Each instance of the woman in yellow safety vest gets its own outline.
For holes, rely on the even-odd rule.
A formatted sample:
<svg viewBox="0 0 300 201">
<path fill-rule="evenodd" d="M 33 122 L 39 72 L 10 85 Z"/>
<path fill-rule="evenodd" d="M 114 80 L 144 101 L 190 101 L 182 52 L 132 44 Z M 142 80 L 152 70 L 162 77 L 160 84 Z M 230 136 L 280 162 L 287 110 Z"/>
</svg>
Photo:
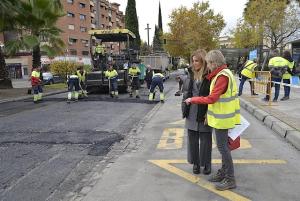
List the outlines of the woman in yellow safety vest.
<svg viewBox="0 0 300 201">
<path fill-rule="evenodd" d="M 218 182 L 215 186 L 217 190 L 224 190 L 236 188 L 236 183 L 234 175 L 234 170 L 231 152 L 228 146 L 228 129 L 234 128 L 236 124 L 240 124 L 240 106 L 238 96 L 238 92 L 235 78 L 232 73 L 227 67 L 223 54 L 218 50 L 213 50 L 208 52 L 205 59 L 211 72 L 206 77 L 211 80 L 210 89 L 210 94 L 207 96 L 192 97 L 185 100 L 186 104 L 208 104 L 207 119 L 207 124 L 215 129 L 217 147 L 222 157 L 222 166 L 216 173 L 212 175 L 209 181 L 214 182 Z"/>
<path fill-rule="evenodd" d="M 290 81 L 291 77 L 293 74 L 294 61 L 293 60 L 290 52 L 288 51 L 284 51 L 283 54 L 283 58 L 287 60 L 288 64 L 288 66 L 287 70 L 283 75 L 282 80 L 283 78 L 283 83 L 288 84 L 290 84 Z M 289 99 L 290 91 L 290 86 L 284 86 L 284 97 L 280 99 L 282 101 L 287 100 Z"/>
</svg>

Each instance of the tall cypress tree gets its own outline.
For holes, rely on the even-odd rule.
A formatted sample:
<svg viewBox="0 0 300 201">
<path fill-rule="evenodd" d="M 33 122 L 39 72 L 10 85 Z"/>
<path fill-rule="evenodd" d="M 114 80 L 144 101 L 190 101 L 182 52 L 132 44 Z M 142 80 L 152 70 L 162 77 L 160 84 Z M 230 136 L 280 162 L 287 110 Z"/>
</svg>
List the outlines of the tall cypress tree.
<svg viewBox="0 0 300 201">
<path fill-rule="evenodd" d="M 141 49 L 140 48 L 141 40 L 140 41 L 139 29 L 138 20 L 136 10 L 136 4 L 135 0 L 128 0 L 127 3 L 127 5 L 125 13 L 125 27 L 131 31 L 136 35 L 136 39 L 132 42 L 130 44 L 130 48 L 137 50 Z"/>
<path fill-rule="evenodd" d="M 158 22 L 158 26 L 155 26 L 155 29 L 153 41 L 153 50 L 154 52 L 159 51 L 163 51 L 162 43 L 161 38 L 161 37 L 163 34 L 162 20 L 161 11 L 161 6 L 159 1 L 159 5 Z"/>
<path fill-rule="evenodd" d="M 162 46 L 161 37 L 160 39 L 161 35 L 161 31 L 160 31 L 158 26 L 155 26 L 155 29 L 153 41 L 153 50 L 154 52 L 158 51 L 162 51 L 163 50 Z"/>
<path fill-rule="evenodd" d="M 159 31 L 163 32 L 162 20 L 161 11 L 161 6 L 159 1 L 159 8 L 158 21 L 158 25 Z"/>
</svg>

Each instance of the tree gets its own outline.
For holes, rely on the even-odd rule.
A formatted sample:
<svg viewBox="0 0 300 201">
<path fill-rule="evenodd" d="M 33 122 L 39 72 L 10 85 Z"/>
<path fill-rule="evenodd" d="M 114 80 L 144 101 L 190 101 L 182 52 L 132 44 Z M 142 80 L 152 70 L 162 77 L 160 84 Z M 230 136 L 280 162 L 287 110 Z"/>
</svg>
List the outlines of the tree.
<svg viewBox="0 0 300 201">
<path fill-rule="evenodd" d="M 163 35 L 162 19 L 161 12 L 160 1 L 159 3 L 159 7 L 158 22 L 158 26 L 155 26 L 155 28 L 153 40 L 153 50 L 154 52 L 159 51 L 163 51 L 162 37 Z"/>
<path fill-rule="evenodd" d="M 16 14 L 20 11 L 19 8 L 19 1 L 17 0 L 1 0 L 0 3 L 0 9 L 1 13 L 0 20 L 0 33 L 3 33 L 12 29 L 14 25 L 14 18 Z M 12 83 L 9 77 L 9 73 L 7 67 L 6 68 L 5 56 L 5 52 L 3 47 L 0 47 L 0 88 L 12 88 Z M 4 41 L 0 41 L 0 46 L 4 45 Z"/>
<path fill-rule="evenodd" d="M 282 48 L 299 33 L 300 26 L 299 11 L 299 1 L 289 1 L 267 0 L 269 1 L 261 0 L 250 0 L 246 5 L 244 12 L 244 18 L 247 23 L 249 23 L 256 33 L 261 45 L 263 45 L 268 48 L 275 49 L 279 47 Z"/>
<path fill-rule="evenodd" d="M 158 28 L 160 32 L 163 32 L 162 19 L 161 10 L 161 6 L 159 1 L 159 7 L 158 22 Z"/>
<path fill-rule="evenodd" d="M 138 20 L 136 10 L 136 4 L 135 0 L 128 0 L 125 13 L 125 27 L 131 31 L 136 35 L 136 39 L 132 42 L 130 42 L 130 48 L 137 50 L 141 49 L 140 48 L 141 40 L 140 41 L 139 29 Z"/>
<path fill-rule="evenodd" d="M 149 51 L 149 48 L 147 42 L 143 41 L 140 48 L 140 55 L 145 56 L 143 55 L 148 55 Z"/>
<path fill-rule="evenodd" d="M 59 0 L 25 0 L 20 3 L 21 11 L 15 18 L 17 24 L 14 28 L 14 32 L 18 33 L 18 37 L 13 40 L 11 40 L 6 43 L 7 51 L 10 55 L 13 55 L 20 50 L 32 50 L 33 66 L 41 66 L 41 51 L 46 52 L 48 56 L 54 56 L 63 53 L 64 43 L 62 39 L 60 39 L 60 34 L 62 31 L 56 27 L 56 23 L 58 19 L 64 15 L 62 6 Z"/>
<path fill-rule="evenodd" d="M 74 62 L 66 61 L 56 61 L 50 64 L 50 69 L 53 74 L 55 74 L 60 75 L 65 81 L 67 77 L 67 76 L 76 71 L 77 67 L 80 65 Z"/>
<path fill-rule="evenodd" d="M 208 50 L 212 49 L 217 47 L 218 42 L 218 38 L 222 29 L 226 26 L 222 15 L 218 14 L 214 14 L 213 10 L 209 8 L 209 2 L 198 2 L 193 4 L 193 8 L 189 9 L 183 6 L 177 9 L 173 10 L 170 16 L 171 22 L 168 24 L 170 28 L 170 33 L 163 34 L 165 39 L 166 39 L 166 43 L 165 47 L 170 54 L 175 57 L 179 56 L 183 57 L 188 60 L 189 60 L 192 51 L 201 48 Z"/>
<path fill-rule="evenodd" d="M 246 22 L 242 19 L 241 18 L 236 27 L 232 32 L 233 37 L 232 40 L 233 46 L 236 48 L 254 48 L 258 46 L 260 41 L 259 40 L 259 34 L 255 31 L 258 31 L 252 27 L 248 22 Z"/>
<path fill-rule="evenodd" d="M 162 32 L 160 31 L 158 26 L 155 26 L 155 30 L 153 40 L 153 50 L 154 52 L 159 51 L 163 51 L 161 37 L 162 39 Z"/>
</svg>

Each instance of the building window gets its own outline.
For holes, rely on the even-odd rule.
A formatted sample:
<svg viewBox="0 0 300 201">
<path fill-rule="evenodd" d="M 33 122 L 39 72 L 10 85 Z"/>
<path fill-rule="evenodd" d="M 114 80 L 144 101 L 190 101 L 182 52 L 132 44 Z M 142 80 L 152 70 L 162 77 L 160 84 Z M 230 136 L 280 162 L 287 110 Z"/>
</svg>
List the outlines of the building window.
<svg viewBox="0 0 300 201">
<path fill-rule="evenodd" d="M 81 39 L 81 42 L 84 44 L 88 44 L 89 41 L 85 39 Z"/>
<path fill-rule="evenodd" d="M 74 19 L 75 15 L 74 13 L 68 12 L 67 15 L 69 17 L 73 17 Z"/>
<path fill-rule="evenodd" d="M 86 19 L 86 15 L 80 14 L 80 20 L 85 20 Z"/>
<path fill-rule="evenodd" d="M 81 8 L 85 8 L 87 6 L 83 3 L 79 3 L 79 7 Z"/>
<path fill-rule="evenodd" d="M 24 72 L 24 75 L 28 75 L 28 68 L 23 68 Z"/>
<path fill-rule="evenodd" d="M 82 55 L 86 55 L 84 56 L 89 55 L 89 51 L 82 51 Z"/>
<path fill-rule="evenodd" d="M 73 38 L 69 38 L 69 44 L 71 45 L 77 42 L 77 39 Z"/>
<path fill-rule="evenodd" d="M 67 3 L 72 4 L 74 3 L 74 0 L 67 0 Z"/>
<path fill-rule="evenodd" d="M 83 32 L 87 32 L 87 28 L 85 27 L 80 27 L 80 31 Z"/>
<path fill-rule="evenodd" d="M 105 24 L 101 24 L 101 28 L 105 28 Z"/>
<path fill-rule="evenodd" d="M 69 24 L 68 27 L 68 29 L 73 30 L 75 30 L 75 26 L 73 24 Z"/>
<path fill-rule="evenodd" d="M 70 49 L 69 51 L 70 55 L 77 55 L 77 51 L 74 49 Z"/>
</svg>

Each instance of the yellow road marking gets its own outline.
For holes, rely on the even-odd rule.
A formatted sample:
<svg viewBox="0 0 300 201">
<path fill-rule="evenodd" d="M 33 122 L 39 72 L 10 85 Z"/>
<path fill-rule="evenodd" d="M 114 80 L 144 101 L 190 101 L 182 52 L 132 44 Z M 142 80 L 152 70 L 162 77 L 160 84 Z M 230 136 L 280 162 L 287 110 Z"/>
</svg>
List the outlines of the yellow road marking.
<svg viewBox="0 0 300 201">
<path fill-rule="evenodd" d="M 163 132 L 163 134 L 158 145 L 157 144 L 157 149 L 178 149 L 182 148 L 183 142 L 184 133 L 184 129 L 182 128 L 165 128 Z"/>
<path fill-rule="evenodd" d="M 196 184 L 201 187 L 210 191 L 222 197 L 232 201 L 249 201 L 251 200 L 247 198 L 234 192 L 228 190 L 224 191 L 220 191 L 216 190 L 213 184 L 201 178 L 187 172 L 176 167 L 170 164 L 187 164 L 187 160 L 150 160 L 148 161 L 164 169 L 185 179 L 191 182 Z M 253 160 L 239 159 L 234 161 L 235 164 L 286 164 L 286 161 L 282 160 Z M 221 163 L 221 159 L 214 159 L 213 158 L 212 163 Z"/>
<path fill-rule="evenodd" d="M 248 140 L 244 139 L 241 138 L 240 141 L 240 147 L 237 149 L 248 149 L 252 148 L 252 146 Z M 215 138 L 213 136 L 212 143 L 212 148 L 215 148 L 216 146 Z"/>
</svg>

